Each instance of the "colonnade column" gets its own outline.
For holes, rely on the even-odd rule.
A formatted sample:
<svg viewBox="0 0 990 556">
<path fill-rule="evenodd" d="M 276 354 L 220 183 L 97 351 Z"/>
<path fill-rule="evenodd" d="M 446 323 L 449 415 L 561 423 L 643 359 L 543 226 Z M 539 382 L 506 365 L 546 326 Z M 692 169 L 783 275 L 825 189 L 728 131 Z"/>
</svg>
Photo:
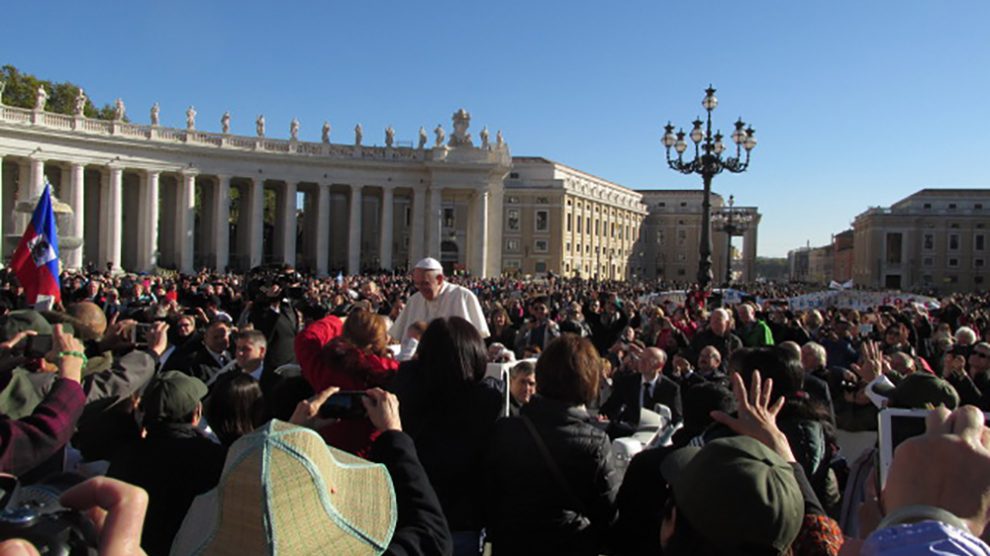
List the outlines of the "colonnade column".
<svg viewBox="0 0 990 556">
<path fill-rule="evenodd" d="M 121 268 L 122 244 L 122 213 L 123 209 L 122 196 L 122 186 L 123 168 L 112 164 L 109 168 L 109 178 L 107 191 L 106 236 L 104 254 L 106 263 L 110 264 L 112 272 L 118 272 Z"/>
<path fill-rule="evenodd" d="M 488 277 L 487 263 L 488 259 L 488 207 L 489 195 L 487 191 L 479 190 L 474 193 L 471 203 L 474 237 L 469 241 L 472 249 L 472 258 L 469 269 L 472 274 L 479 277 Z"/>
<path fill-rule="evenodd" d="M 248 267 L 252 268 L 261 264 L 263 252 L 264 226 L 264 181 L 260 179 L 252 179 L 250 189 L 250 234 L 248 243 L 249 247 L 249 256 Z"/>
<path fill-rule="evenodd" d="M 743 234 L 743 249 L 744 260 L 742 281 L 747 282 L 755 279 L 755 264 L 757 253 L 757 228 L 758 220 L 751 224 L 750 228 Z"/>
<path fill-rule="evenodd" d="M 380 257 L 380 267 L 386 270 L 392 270 L 393 262 L 392 264 L 393 224 L 393 213 L 394 191 L 392 187 L 385 186 L 382 190 L 380 245 L 379 251 Z"/>
<path fill-rule="evenodd" d="M 212 232 L 213 238 L 213 251 L 215 258 L 213 265 L 216 271 L 224 272 L 229 265 L 230 235 L 229 219 L 230 215 L 230 185 L 231 177 L 226 175 L 218 175 L 214 194 L 214 216 L 213 220 L 214 228 Z"/>
<path fill-rule="evenodd" d="M 330 184 L 318 184 L 317 189 L 317 226 L 315 242 L 316 268 L 317 275 L 321 277 L 328 275 L 329 257 L 330 215 Z"/>
<path fill-rule="evenodd" d="M 423 257 L 424 225 L 426 220 L 426 208 L 425 203 L 426 191 L 424 187 L 413 187 L 413 191 L 411 211 L 411 223 L 408 268 L 412 269 L 417 262 Z"/>
<path fill-rule="evenodd" d="M 360 264 L 361 234 L 362 225 L 361 221 L 362 211 L 362 185 L 352 185 L 350 205 L 348 247 L 348 261 L 347 270 L 349 275 L 356 275 L 360 273 Z"/>
<path fill-rule="evenodd" d="M 44 173 L 44 166 L 45 160 L 33 156 L 29 158 L 31 176 L 27 199 L 22 200 L 32 200 L 41 194 L 43 190 L 45 178 Z"/>
<path fill-rule="evenodd" d="M 297 184 L 286 181 L 276 204 L 277 208 L 277 213 L 275 227 L 275 256 L 281 259 L 284 263 L 294 266 L 296 257 L 296 198 Z"/>
<path fill-rule="evenodd" d="M 189 273 L 194 272 L 194 228 L 195 182 L 197 173 L 189 170 L 180 172 L 180 180 L 176 207 L 176 237 L 177 265 L 180 272 Z"/>
<path fill-rule="evenodd" d="M 70 189 L 68 197 L 68 202 L 74 214 L 69 232 L 71 237 L 78 238 L 81 242 L 84 235 L 85 208 L 84 201 L 84 165 L 80 163 L 70 163 Z M 65 262 L 68 268 L 73 269 L 83 268 L 83 247 L 81 243 L 78 248 L 69 251 L 65 257 Z"/>
<path fill-rule="evenodd" d="M 429 207 L 426 212 L 425 222 L 427 227 L 427 239 L 426 256 L 432 257 L 438 260 L 441 258 L 441 230 L 442 222 L 441 207 L 443 192 L 443 187 L 430 186 L 429 195 Z"/>
<path fill-rule="evenodd" d="M 156 170 L 148 170 L 145 175 L 145 182 L 141 194 L 139 222 L 140 222 L 138 248 L 138 266 L 140 271 L 151 272 L 158 265 L 158 240 L 160 211 L 159 207 L 160 171 Z"/>
</svg>

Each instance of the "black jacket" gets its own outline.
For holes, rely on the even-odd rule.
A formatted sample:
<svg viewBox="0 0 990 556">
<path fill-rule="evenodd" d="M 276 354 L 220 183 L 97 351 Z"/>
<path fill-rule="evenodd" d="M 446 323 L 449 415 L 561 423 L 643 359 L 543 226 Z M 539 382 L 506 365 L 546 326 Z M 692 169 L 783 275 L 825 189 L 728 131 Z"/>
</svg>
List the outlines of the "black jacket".
<svg viewBox="0 0 990 556">
<path fill-rule="evenodd" d="M 464 385 L 458 392 L 438 398 L 430 394 L 424 386 L 426 382 L 426 371 L 418 360 L 402 363 L 390 387 L 398 397 L 403 429 L 413 438 L 419 458 L 436 492 L 452 531 L 476 531 L 482 528 L 482 479 L 478 472 L 496 420 L 504 409 L 504 396 L 493 382 L 486 381 Z"/>
<path fill-rule="evenodd" d="M 594 556 L 604 552 L 607 534 L 615 515 L 614 503 L 619 484 L 610 444 L 606 435 L 590 423 L 587 410 L 536 395 L 520 412 L 531 421 L 554 461 L 571 493 L 564 492 L 521 417 L 504 418 L 497 422 L 484 468 L 487 510 L 487 527 L 494 554 L 515 556 L 557 554 Z"/>
<path fill-rule="evenodd" d="M 396 528 L 385 554 L 397 556 L 421 556 L 448 555 L 452 553 L 452 543 L 448 527 L 436 495 L 418 458 L 412 439 L 403 432 L 386 431 L 377 438 L 371 447 L 370 460 L 386 465 L 394 486 L 398 511 Z"/>
<path fill-rule="evenodd" d="M 642 393 L 643 379 L 639 372 L 613 376 L 613 390 L 611 395 L 601 408 L 601 413 L 607 416 L 610 421 L 627 424 L 634 428 L 640 424 L 640 411 L 643 406 Z M 662 404 L 670 408 L 674 422 L 680 422 L 682 414 L 680 387 L 676 382 L 660 374 L 646 406 L 651 411 L 657 403 Z"/>
<path fill-rule="evenodd" d="M 174 538 L 194 498 L 215 487 L 219 481 L 226 455 L 223 448 L 207 439 L 190 425 L 165 425 L 148 431 L 148 437 L 122 449 L 113 459 L 106 475 L 143 488 L 148 492 L 149 502 L 141 544 L 149 556 L 168 554 Z"/>
<path fill-rule="evenodd" d="M 721 368 L 724 372 L 727 368 L 729 357 L 732 352 L 743 347 L 742 342 L 739 337 L 731 332 L 727 332 L 725 336 L 718 336 L 708 328 L 695 334 L 690 346 L 693 358 L 693 363 L 697 364 L 698 357 L 703 349 L 710 345 L 715 347 L 721 355 Z"/>
</svg>

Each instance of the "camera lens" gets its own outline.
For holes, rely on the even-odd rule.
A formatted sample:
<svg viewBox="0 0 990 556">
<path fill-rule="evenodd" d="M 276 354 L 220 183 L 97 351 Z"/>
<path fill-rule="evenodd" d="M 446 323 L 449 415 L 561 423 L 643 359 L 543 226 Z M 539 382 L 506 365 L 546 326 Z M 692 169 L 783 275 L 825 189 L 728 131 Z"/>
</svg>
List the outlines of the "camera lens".
<svg viewBox="0 0 990 556">
<path fill-rule="evenodd" d="M 0 512 L 0 521 L 10 526 L 21 527 L 29 526 L 39 517 L 39 513 L 33 508 L 21 506 L 22 507 L 10 508 L 6 509 Z"/>
</svg>

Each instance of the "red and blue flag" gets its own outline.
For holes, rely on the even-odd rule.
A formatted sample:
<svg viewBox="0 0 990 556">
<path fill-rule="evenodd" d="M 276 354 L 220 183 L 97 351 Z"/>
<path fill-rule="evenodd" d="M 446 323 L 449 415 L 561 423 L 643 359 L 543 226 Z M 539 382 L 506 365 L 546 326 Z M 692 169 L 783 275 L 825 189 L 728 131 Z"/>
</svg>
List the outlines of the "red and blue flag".
<svg viewBox="0 0 990 556">
<path fill-rule="evenodd" d="M 11 266 L 23 287 L 28 303 L 33 305 L 40 301 L 60 302 L 59 257 L 57 232 L 49 185 L 46 180 L 45 187 L 28 225 L 11 260 Z"/>
</svg>

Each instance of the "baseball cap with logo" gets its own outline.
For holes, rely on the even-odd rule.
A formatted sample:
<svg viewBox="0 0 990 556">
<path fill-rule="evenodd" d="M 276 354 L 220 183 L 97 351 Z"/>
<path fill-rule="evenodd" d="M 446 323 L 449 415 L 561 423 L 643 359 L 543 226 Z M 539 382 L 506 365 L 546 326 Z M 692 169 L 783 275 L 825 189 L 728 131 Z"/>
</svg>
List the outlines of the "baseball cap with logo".
<svg viewBox="0 0 990 556">
<path fill-rule="evenodd" d="M 385 552 L 394 532 L 397 518 L 397 505 L 392 481 L 386 468 L 331 447 L 313 430 L 275 420 L 237 440 L 230 448 L 219 484 L 215 489 L 196 498 L 184 520 L 171 549 L 172 555 L 317 554 L 375 555 Z"/>
<path fill-rule="evenodd" d="M 683 517 L 702 536 L 725 553 L 740 553 L 747 550 L 769 551 L 782 554 L 789 548 L 799 532 L 804 512 L 803 496 L 791 466 L 765 445 L 750 437 L 739 436 L 716 439 L 701 448 L 689 446 L 668 454 L 661 466 L 661 473 L 672 487 L 678 517 Z"/>
</svg>

